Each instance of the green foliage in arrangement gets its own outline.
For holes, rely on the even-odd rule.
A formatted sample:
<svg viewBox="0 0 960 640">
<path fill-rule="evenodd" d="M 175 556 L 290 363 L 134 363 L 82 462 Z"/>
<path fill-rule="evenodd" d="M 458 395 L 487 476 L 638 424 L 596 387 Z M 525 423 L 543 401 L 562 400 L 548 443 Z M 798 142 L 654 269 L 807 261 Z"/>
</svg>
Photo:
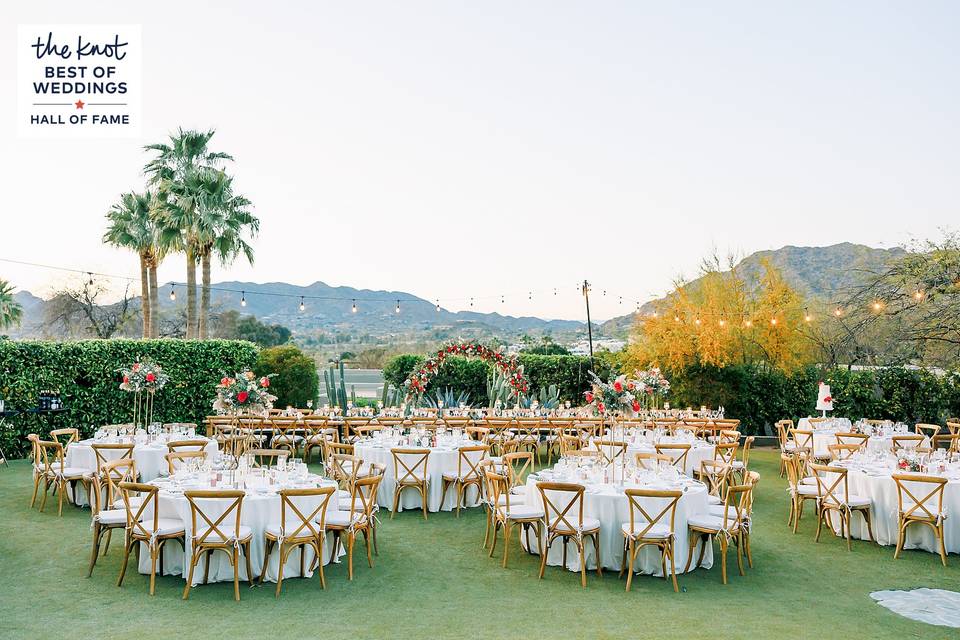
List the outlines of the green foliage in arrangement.
<svg viewBox="0 0 960 640">
<path fill-rule="evenodd" d="M 254 370 L 258 376 L 277 374 L 271 380 L 270 392 L 278 398 L 273 405 L 278 408 L 284 408 L 288 406 L 303 408 L 308 401 L 317 402 L 319 383 L 319 377 L 315 361 L 294 345 L 288 344 L 260 350 Z"/>
<path fill-rule="evenodd" d="M 518 357 L 534 393 L 539 393 L 539 389 L 547 389 L 553 384 L 556 388 L 561 402 L 569 400 L 576 405 L 580 402 L 583 394 L 589 387 L 587 372 L 591 369 L 589 358 L 581 356 L 536 355 L 521 353 Z M 484 404 L 488 394 L 487 382 L 491 375 L 490 365 L 482 360 L 450 356 L 430 384 L 427 393 L 448 388 L 455 391 L 468 393 L 474 405 Z M 384 380 L 394 387 L 401 388 L 409 373 L 425 359 L 421 356 L 404 354 L 395 357 L 388 362 L 383 370 Z M 595 364 L 601 377 L 607 377 L 612 370 L 609 363 L 597 360 Z"/>
<path fill-rule="evenodd" d="M 741 431 L 748 433 L 769 433 L 776 420 L 814 415 L 818 382 L 822 380 L 830 386 L 835 408 L 831 414 L 852 419 L 887 419 L 909 423 L 924 422 L 943 424 L 946 418 L 960 415 L 960 373 L 955 372 L 938 375 L 928 370 L 899 367 L 853 370 L 846 368 L 832 368 L 806 367 L 790 374 L 754 365 L 738 365 L 721 368 L 697 366 L 665 373 L 671 382 L 671 390 L 667 400 L 675 407 L 724 406 L 727 416 L 742 420 Z"/>
<path fill-rule="evenodd" d="M 250 342 L 217 340 L 199 341 L 165 340 L 119 340 L 113 339 L 64 342 L 0 340 L 0 397 L 5 400 L 6 408 L 22 410 L 35 407 L 40 390 L 58 390 L 68 413 L 49 421 L 46 417 L 18 416 L 7 421 L 7 426 L 0 434 L 0 443 L 8 456 L 23 455 L 26 450 L 26 434 L 32 432 L 46 435 L 52 425 L 78 427 L 82 436 L 90 436 L 100 425 L 131 421 L 134 395 L 120 389 L 120 369 L 146 356 L 162 367 L 171 380 L 155 397 L 154 414 L 156 420 L 166 422 L 200 422 L 210 413 L 216 387 L 223 375 L 232 375 L 246 368 L 253 368 L 257 358 L 257 347 Z"/>
</svg>

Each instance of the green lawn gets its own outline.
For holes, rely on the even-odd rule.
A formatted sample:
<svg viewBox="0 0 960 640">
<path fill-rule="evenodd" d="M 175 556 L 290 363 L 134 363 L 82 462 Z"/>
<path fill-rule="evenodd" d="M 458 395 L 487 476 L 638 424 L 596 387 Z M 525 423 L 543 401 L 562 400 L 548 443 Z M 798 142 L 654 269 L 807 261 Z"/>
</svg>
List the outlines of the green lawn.
<svg viewBox="0 0 960 640">
<path fill-rule="evenodd" d="M 385 519 L 379 533 L 380 555 L 372 571 L 361 560 L 352 583 L 346 580 L 345 564 L 328 566 L 326 591 L 320 589 L 318 580 L 285 580 L 280 601 L 274 599 L 273 585 L 250 589 L 242 585 L 242 603 L 233 602 L 230 582 L 196 587 L 186 602 L 180 599 L 184 580 L 171 577 L 158 578 L 156 597 L 148 596 L 148 579 L 131 569 L 122 589 L 115 586 L 121 551 L 118 543 L 99 562 L 92 579 L 85 578 L 90 546 L 89 511 L 66 506 L 63 518 L 57 518 L 55 504 L 42 514 L 28 508 L 31 486 L 28 464 L 18 460 L 0 474 L 0 638 L 167 638 L 171 637 L 222 638 L 297 636 L 335 638 L 627 638 L 934 638 L 956 637 L 956 630 L 909 621 L 874 604 L 868 593 L 879 589 L 929 587 L 960 590 L 960 557 L 951 556 L 945 569 L 935 554 L 913 551 L 894 562 L 893 549 L 857 541 L 850 553 L 840 539 L 826 535 L 819 545 L 813 542 L 814 522 L 808 511 L 799 533 L 792 536 L 785 523 L 787 503 L 784 480 L 778 479 L 775 452 L 760 450 L 750 460 L 763 477 L 756 498 L 753 541 L 755 568 L 740 578 L 733 569 L 729 585 L 720 584 L 719 566 L 679 577 L 682 592 L 676 595 L 665 581 L 640 575 L 629 594 L 614 573 L 588 574 L 588 589 L 579 588 L 579 575 L 554 567 L 538 582 L 537 559 L 514 550 L 509 570 L 480 550 L 485 517 L 477 508 L 456 519 L 452 513 L 432 514 L 426 523 L 416 510 Z"/>
</svg>

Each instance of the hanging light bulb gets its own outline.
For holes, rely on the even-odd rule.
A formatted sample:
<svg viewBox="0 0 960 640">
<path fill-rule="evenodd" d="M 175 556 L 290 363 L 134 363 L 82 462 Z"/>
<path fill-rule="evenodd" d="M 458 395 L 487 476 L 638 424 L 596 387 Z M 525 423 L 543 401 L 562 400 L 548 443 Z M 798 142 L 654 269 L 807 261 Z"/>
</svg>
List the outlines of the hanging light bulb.
<svg viewBox="0 0 960 640">
<path fill-rule="evenodd" d="M 719 325 L 720 327 L 724 327 L 726 323 L 725 319 L 721 318 L 719 321 Z"/>
<path fill-rule="evenodd" d="M 618 304 L 622 305 L 622 296 L 619 296 Z"/>
<path fill-rule="evenodd" d="M 776 326 L 778 321 L 776 317 L 772 317 L 770 320 L 770 324 L 773 326 Z"/>
<path fill-rule="evenodd" d="M 924 298 L 924 294 L 923 290 L 917 290 L 914 294 L 914 298 L 918 301 L 922 300 Z"/>
<path fill-rule="evenodd" d="M 804 318 L 805 322 L 810 323 L 812 320 L 812 316 L 808 313 L 810 312 L 805 312 L 805 314 Z"/>
<path fill-rule="evenodd" d="M 242 307 L 246 307 L 245 292 L 242 292 L 242 295 L 241 299 L 240 304 Z"/>
<path fill-rule="evenodd" d="M 436 306 L 436 311 L 438 312 L 442 311 L 441 310 L 440 304 L 438 299 Z"/>
<path fill-rule="evenodd" d="M 502 304 L 505 303 L 505 299 L 504 296 L 501 296 L 501 302 Z"/>
<path fill-rule="evenodd" d="M 357 313 L 357 307 L 355 299 L 354 298 L 352 305 L 352 313 Z"/>
<path fill-rule="evenodd" d="M 532 292 L 528 292 L 528 300 L 532 301 Z"/>
<path fill-rule="evenodd" d="M 558 289 L 554 288 L 554 295 L 557 296 L 557 290 Z"/>
<path fill-rule="evenodd" d="M 695 323 L 698 327 L 701 323 L 701 321 L 699 317 L 698 316 L 695 320 Z"/>
<path fill-rule="evenodd" d="M 173 285 L 171 285 L 171 289 L 170 292 L 169 297 L 171 301 L 175 301 L 176 300 L 176 296 L 175 291 Z"/>
<path fill-rule="evenodd" d="M 470 301 L 470 307 L 472 307 L 474 306 L 473 299 L 471 296 Z"/>
<path fill-rule="evenodd" d="M 302 295 L 301 297 L 299 307 L 299 311 L 302 312 L 306 309 L 305 308 L 304 298 Z"/>
<path fill-rule="evenodd" d="M 749 328 L 750 327 L 752 327 L 752 320 L 748 319 L 745 322 L 745 326 Z"/>
<path fill-rule="evenodd" d="M 834 315 L 839 318 L 840 317 L 844 314 L 843 313 L 842 308 L 838 307 L 834 310 Z"/>
<path fill-rule="evenodd" d="M 882 304 L 879 300 L 872 302 L 872 309 L 875 311 L 879 312 L 882 308 Z"/>
<path fill-rule="evenodd" d="M 400 312 L 400 302 L 401 301 L 397 300 L 396 305 L 395 311 L 398 315 Z"/>
<path fill-rule="evenodd" d="M 674 318 L 675 322 L 680 322 L 680 318 L 679 315 L 675 315 Z"/>
</svg>

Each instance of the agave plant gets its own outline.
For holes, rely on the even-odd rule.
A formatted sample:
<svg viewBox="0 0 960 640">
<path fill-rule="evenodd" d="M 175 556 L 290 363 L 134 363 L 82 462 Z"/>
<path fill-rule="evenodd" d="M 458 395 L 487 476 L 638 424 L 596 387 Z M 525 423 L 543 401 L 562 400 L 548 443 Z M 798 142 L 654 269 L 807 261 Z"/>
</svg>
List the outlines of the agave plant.
<svg viewBox="0 0 960 640">
<path fill-rule="evenodd" d="M 492 407 L 499 406 L 512 406 L 515 401 L 513 389 L 509 384 L 506 375 L 501 372 L 498 368 L 494 367 L 491 376 L 487 381 L 487 388 L 488 406 Z"/>
<path fill-rule="evenodd" d="M 556 385 L 551 384 L 548 388 L 540 388 L 538 392 L 522 398 L 520 403 L 523 408 L 531 408 L 535 400 L 542 409 L 557 409 L 560 405 L 559 390 Z"/>
<path fill-rule="evenodd" d="M 457 393 L 448 387 L 441 391 L 437 391 L 432 395 L 424 395 L 424 401 L 426 405 L 432 408 L 441 408 L 441 402 L 443 407 L 455 407 L 464 406 L 469 407 L 469 393 L 465 391 Z"/>
</svg>

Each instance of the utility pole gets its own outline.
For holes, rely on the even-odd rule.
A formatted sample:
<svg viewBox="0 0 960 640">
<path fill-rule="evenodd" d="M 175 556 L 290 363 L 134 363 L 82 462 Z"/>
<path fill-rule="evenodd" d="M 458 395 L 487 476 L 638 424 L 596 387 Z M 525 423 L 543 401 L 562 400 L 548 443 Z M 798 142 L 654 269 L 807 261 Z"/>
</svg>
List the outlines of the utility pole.
<svg viewBox="0 0 960 640">
<path fill-rule="evenodd" d="M 586 310 L 588 329 L 588 336 L 591 370 L 595 371 L 593 350 L 592 331 L 592 325 L 590 316 L 589 297 L 589 284 L 587 280 L 584 280 L 582 287 L 582 292 L 585 299 Z"/>
</svg>

